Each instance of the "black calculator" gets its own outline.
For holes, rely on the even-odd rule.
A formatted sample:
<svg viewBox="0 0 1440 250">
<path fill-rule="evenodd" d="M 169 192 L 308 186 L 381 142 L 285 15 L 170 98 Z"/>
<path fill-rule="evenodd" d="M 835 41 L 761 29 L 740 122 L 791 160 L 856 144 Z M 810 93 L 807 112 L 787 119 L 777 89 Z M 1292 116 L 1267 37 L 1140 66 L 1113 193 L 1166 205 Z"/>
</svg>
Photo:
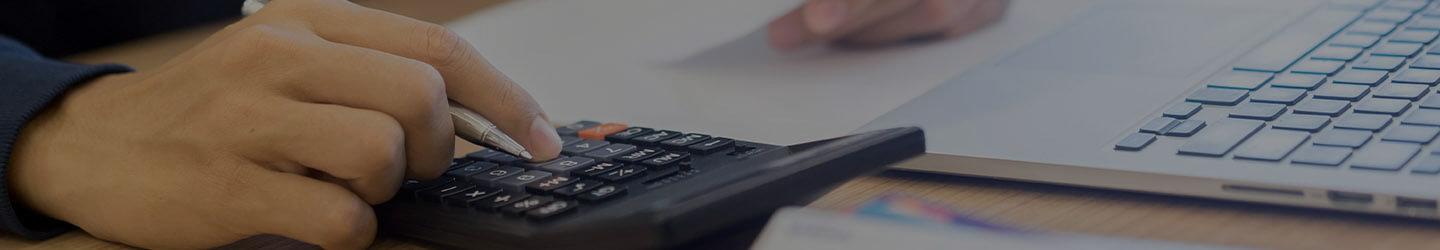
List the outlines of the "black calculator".
<svg viewBox="0 0 1440 250">
<path fill-rule="evenodd" d="M 449 247 L 472 249 L 646 249 L 672 247 L 700 238 L 739 222 L 766 217 L 779 207 L 804 204 L 841 183 L 923 153 L 925 146 L 922 130 L 912 127 L 895 128 L 788 146 L 770 145 L 699 133 L 585 121 L 558 128 L 564 142 L 561 157 L 547 162 L 529 162 L 499 151 L 484 149 L 455 160 L 441 179 L 405 182 L 394 200 L 375 207 L 383 233 L 413 238 Z"/>
</svg>

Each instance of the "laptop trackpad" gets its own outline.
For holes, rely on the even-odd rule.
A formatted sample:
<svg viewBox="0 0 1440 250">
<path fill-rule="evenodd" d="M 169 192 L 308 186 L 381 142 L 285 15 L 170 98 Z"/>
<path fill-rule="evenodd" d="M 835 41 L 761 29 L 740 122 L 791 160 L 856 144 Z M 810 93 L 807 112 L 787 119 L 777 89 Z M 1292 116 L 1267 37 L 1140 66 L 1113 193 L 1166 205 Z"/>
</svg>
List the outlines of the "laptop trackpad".
<svg viewBox="0 0 1440 250">
<path fill-rule="evenodd" d="M 1072 21 L 1069 25 L 1000 62 L 998 66 L 1080 73 L 1119 74 L 1137 74 L 1149 76 L 1185 76 L 1210 62 L 1263 29 L 1274 28 L 1270 24 L 1287 15 L 1276 15 L 1274 11 L 1245 6 L 1146 1 L 1111 1 L 1096 6 Z"/>
</svg>

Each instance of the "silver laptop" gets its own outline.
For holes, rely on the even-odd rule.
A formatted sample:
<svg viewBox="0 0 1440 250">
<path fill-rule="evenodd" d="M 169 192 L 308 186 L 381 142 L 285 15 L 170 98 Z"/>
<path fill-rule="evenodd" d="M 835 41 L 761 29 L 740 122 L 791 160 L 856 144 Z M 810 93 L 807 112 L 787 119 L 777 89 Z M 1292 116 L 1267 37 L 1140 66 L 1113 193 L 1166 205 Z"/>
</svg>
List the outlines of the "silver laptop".
<svg viewBox="0 0 1440 250">
<path fill-rule="evenodd" d="M 1434 45 L 1440 33 L 1440 3 L 1409 0 L 1288 1 L 1218 0 L 1171 1 L 1138 0 L 1130 1 L 1100 1 L 1053 33 L 1029 43 L 1022 49 L 960 75 L 867 125 L 866 129 L 917 124 L 927 129 L 929 153 L 900 167 L 920 171 L 1299 206 L 1440 220 L 1436 207 L 1440 189 L 1440 142 L 1440 99 L 1435 84 L 1440 81 L 1440 49 Z"/>
</svg>

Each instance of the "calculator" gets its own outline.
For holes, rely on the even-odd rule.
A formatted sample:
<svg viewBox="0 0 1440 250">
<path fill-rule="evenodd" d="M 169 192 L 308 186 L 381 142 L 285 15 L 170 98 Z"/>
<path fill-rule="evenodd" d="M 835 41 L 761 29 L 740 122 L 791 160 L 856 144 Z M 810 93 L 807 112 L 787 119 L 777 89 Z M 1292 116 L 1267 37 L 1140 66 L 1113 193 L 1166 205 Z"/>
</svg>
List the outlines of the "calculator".
<svg viewBox="0 0 1440 250">
<path fill-rule="evenodd" d="M 892 128 L 789 146 L 770 145 L 700 133 L 587 121 L 583 121 L 557 128 L 564 142 L 560 158 L 545 162 L 529 162 L 503 152 L 484 149 L 453 160 L 449 170 L 440 178 L 425 181 L 407 180 L 394 200 L 375 206 L 382 233 L 402 236 L 450 247 L 473 249 L 646 249 L 672 247 L 704 237 L 739 222 L 765 218 L 779 207 L 803 204 L 846 181 L 923 153 L 926 148 L 922 129 L 911 127 Z"/>
</svg>

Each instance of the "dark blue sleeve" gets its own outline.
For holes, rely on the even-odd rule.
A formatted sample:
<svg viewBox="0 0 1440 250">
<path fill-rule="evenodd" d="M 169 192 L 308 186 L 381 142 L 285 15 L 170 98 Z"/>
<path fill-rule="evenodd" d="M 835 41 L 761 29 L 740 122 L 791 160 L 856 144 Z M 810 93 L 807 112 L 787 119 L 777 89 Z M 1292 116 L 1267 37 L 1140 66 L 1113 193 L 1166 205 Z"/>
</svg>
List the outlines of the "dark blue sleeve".
<svg viewBox="0 0 1440 250">
<path fill-rule="evenodd" d="M 129 72 L 130 68 L 119 65 L 81 65 L 62 62 L 45 58 L 10 38 L 0 35 L 0 230 L 6 231 L 32 239 L 48 238 L 68 230 L 70 225 L 37 213 L 12 199 L 6 176 L 14 146 L 27 122 L 63 94 L 68 88 L 105 74 Z"/>
</svg>

